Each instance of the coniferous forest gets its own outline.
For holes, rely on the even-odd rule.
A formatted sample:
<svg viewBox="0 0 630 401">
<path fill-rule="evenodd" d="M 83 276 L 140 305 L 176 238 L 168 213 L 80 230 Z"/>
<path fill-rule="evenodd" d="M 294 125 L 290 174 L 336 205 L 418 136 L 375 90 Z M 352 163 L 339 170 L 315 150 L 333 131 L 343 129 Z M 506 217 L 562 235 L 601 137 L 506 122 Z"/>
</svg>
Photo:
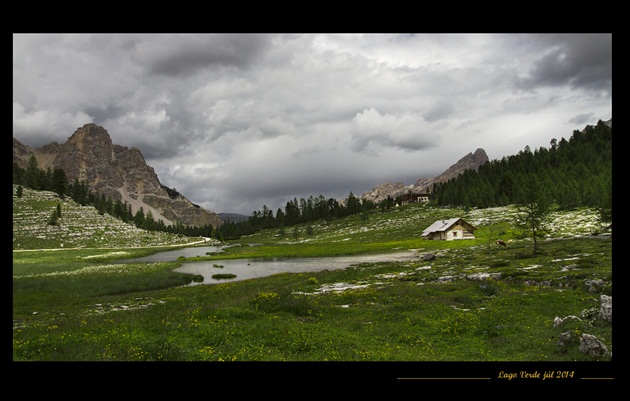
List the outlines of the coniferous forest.
<svg viewBox="0 0 630 401">
<path fill-rule="evenodd" d="M 528 145 L 518 154 L 487 162 L 477 170 L 469 170 L 447 182 L 434 185 L 431 198 L 440 206 L 460 206 L 472 208 L 483 208 L 525 203 L 529 192 L 534 191 L 537 196 L 545 197 L 562 209 L 571 209 L 582 206 L 594 207 L 607 210 L 612 214 L 612 128 L 600 120 L 596 126 L 588 126 L 582 131 L 574 131 L 569 140 L 563 138 L 559 141 L 551 139 L 549 148 L 541 147 L 532 151 Z"/>
</svg>

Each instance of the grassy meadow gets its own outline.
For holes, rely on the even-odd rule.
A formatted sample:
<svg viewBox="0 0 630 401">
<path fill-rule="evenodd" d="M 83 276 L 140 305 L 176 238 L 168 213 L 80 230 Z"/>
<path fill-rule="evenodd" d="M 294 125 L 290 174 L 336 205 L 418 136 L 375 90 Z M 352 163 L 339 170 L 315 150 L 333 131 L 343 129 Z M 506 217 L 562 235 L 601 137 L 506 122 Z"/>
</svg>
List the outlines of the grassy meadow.
<svg viewBox="0 0 630 401">
<path fill-rule="evenodd" d="M 235 241 L 219 255 L 203 255 L 156 263 L 124 263 L 120 261 L 190 244 L 209 245 L 204 239 L 143 232 L 64 200 L 59 226 L 49 226 L 46 221 L 59 202 L 53 195 L 26 190 L 22 198 L 13 197 L 13 361 L 145 361 L 254 362 L 606 362 L 612 360 L 612 324 L 598 319 L 601 295 L 612 295 L 612 235 L 591 235 L 602 231 L 596 212 L 590 208 L 552 213 L 552 235 L 540 243 L 540 252 L 534 255 L 532 239 L 522 239 L 511 223 L 515 207 L 463 210 L 413 204 L 367 215 L 258 232 Z M 184 262 L 238 258 L 303 257 L 384 253 L 410 251 L 410 258 L 400 261 L 357 264 L 342 270 L 327 270 L 310 273 L 285 273 L 263 278 L 216 284 L 186 286 L 196 277 L 172 271 Z M 478 229 L 474 240 L 432 241 L 421 238 L 421 232 L 435 220 L 462 217 Z M 596 336 L 610 352 L 596 358 L 579 351 L 579 336 L 584 333 Z M 567 346 L 558 346 L 559 336 L 567 331 L 572 336 Z M 570 317 L 562 326 L 554 326 L 554 319 Z M 499 237 L 508 244 L 504 248 L 494 244 Z M 427 253 L 436 257 L 425 261 Z"/>
</svg>

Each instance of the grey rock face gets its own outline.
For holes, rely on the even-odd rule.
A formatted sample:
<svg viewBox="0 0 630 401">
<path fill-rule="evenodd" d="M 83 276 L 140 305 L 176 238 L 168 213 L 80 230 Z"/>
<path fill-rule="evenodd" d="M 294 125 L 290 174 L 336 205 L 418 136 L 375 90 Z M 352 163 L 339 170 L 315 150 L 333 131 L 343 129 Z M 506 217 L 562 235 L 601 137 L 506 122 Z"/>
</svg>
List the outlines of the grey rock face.
<svg viewBox="0 0 630 401">
<path fill-rule="evenodd" d="M 139 149 L 113 144 L 108 132 L 104 128 L 94 124 L 87 124 L 77 129 L 62 145 L 53 142 L 40 148 L 31 148 L 22 144 L 14 138 L 13 155 L 14 161 L 22 167 L 26 167 L 31 154 L 35 154 L 40 169 L 55 168 L 63 168 L 71 184 L 76 180 L 87 182 L 90 191 L 104 195 L 115 201 L 119 200 L 130 204 L 134 214 L 142 207 L 145 213 L 150 211 L 156 221 L 161 219 L 166 225 L 181 223 L 185 225 L 202 226 L 209 224 L 216 228 L 221 224 L 221 220 L 217 214 L 192 203 L 182 195 L 162 185 L 153 168 L 148 165 Z"/>
<path fill-rule="evenodd" d="M 447 181 L 470 169 L 478 170 L 480 166 L 489 160 L 485 150 L 478 148 L 474 153 L 470 153 L 462 158 L 437 177 L 418 179 L 413 185 L 405 185 L 399 182 L 397 183 L 388 182 L 377 186 L 371 190 L 364 193 L 359 198 L 369 200 L 377 203 L 385 199 L 389 196 L 393 198 L 404 195 L 408 193 L 427 193 L 431 191 L 434 184 Z"/>
</svg>

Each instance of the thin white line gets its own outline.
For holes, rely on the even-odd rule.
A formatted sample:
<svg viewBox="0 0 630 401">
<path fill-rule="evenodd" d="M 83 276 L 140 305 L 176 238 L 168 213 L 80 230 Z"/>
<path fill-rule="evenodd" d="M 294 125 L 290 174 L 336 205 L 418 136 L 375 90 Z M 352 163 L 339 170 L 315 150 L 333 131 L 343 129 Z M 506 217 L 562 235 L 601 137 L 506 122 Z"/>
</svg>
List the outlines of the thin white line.
<svg viewBox="0 0 630 401">
<path fill-rule="evenodd" d="M 582 380 L 613 380 L 614 378 L 610 377 L 612 378 L 591 378 L 585 377 L 587 378 L 579 378 Z"/>
<path fill-rule="evenodd" d="M 399 380 L 491 380 L 491 378 L 424 378 L 421 377 L 417 378 L 396 378 Z"/>
</svg>

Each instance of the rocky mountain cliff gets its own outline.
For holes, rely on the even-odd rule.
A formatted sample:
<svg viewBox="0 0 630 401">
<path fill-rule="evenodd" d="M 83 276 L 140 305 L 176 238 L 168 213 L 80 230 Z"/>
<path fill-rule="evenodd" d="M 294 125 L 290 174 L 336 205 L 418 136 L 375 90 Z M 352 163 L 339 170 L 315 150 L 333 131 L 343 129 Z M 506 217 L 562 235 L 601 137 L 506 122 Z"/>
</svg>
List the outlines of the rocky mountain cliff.
<svg viewBox="0 0 630 401">
<path fill-rule="evenodd" d="M 417 194 L 430 193 L 434 184 L 440 182 L 445 182 L 457 176 L 466 170 L 471 169 L 477 170 L 479 167 L 489 160 L 489 159 L 484 149 L 479 148 L 473 153 L 469 153 L 454 164 L 437 177 L 418 179 L 414 184 L 408 185 L 399 182 L 397 183 L 388 182 L 377 186 L 371 190 L 362 194 L 359 198 L 369 200 L 377 203 L 385 199 L 389 196 L 395 199 L 396 197 L 411 193 Z"/>
<path fill-rule="evenodd" d="M 210 224 L 216 229 L 222 222 L 217 214 L 194 204 L 175 190 L 161 184 L 153 168 L 147 165 L 145 159 L 137 148 L 113 144 L 108 132 L 102 127 L 92 124 L 86 124 L 75 131 L 63 145 L 56 142 L 37 148 L 31 148 L 13 138 L 13 162 L 26 169 L 31 154 L 35 155 L 40 169 L 59 168 L 64 170 L 70 183 L 85 180 L 92 192 L 103 194 L 115 201 L 120 200 L 131 205 L 133 214 L 142 207 L 145 214 L 150 210 L 156 222 L 161 219 L 167 226 L 177 223 L 195 226 L 202 226 Z"/>
</svg>

